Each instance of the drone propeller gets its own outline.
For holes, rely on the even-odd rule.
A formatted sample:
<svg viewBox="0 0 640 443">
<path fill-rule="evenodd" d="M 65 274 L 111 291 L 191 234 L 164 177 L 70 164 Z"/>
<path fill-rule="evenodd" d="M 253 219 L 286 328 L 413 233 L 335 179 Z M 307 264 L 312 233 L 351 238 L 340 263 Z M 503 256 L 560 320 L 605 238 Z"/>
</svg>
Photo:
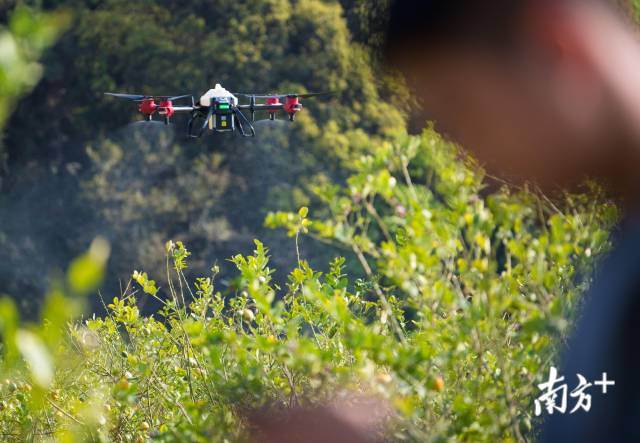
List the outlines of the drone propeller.
<svg viewBox="0 0 640 443">
<path fill-rule="evenodd" d="M 242 93 L 232 92 L 233 95 L 237 96 L 241 96 L 249 98 L 253 96 L 254 97 L 262 96 L 260 95 L 262 94 L 258 94 Z"/>
<path fill-rule="evenodd" d="M 171 96 L 155 96 L 155 98 L 157 98 L 169 101 L 173 101 L 181 99 L 193 97 L 192 96 L 191 94 L 185 94 L 187 95 Z"/>
<path fill-rule="evenodd" d="M 152 98 L 151 96 L 135 94 L 114 93 L 106 92 L 105 95 L 113 96 L 118 98 L 122 98 L 132 100 L 141 100 L 147 98 Z"/>
<path fill-rule="evenodd" d="M 282 96 L 285 97 L 290 97 L 307 98 L 321 96 L 332 95 L 336 93 L 334 92 L 313 92 L 315 93 L 295 94 L 289 94 Z"/>
<path fill-rule="evenodd" d="M 113 96 L 119 98 L 127 99 L 135 101 L 139 101 L 147 99 L 158 99 L 162 100 L 173 101 L 190 97 L 193 95 L 187 94 L 189 95 L 170 96 L 148 95 L 135 94 L 113 93 L 108 92 L 104 94 L 106 95 Z"/>
<path fill-rule="evenodd" d="M 258 94 L 236 93 L 232 93 L 235 95 L 251 98 L 261 99 L 272 98 L 278 98 L 280 99 L 289 97 L 296 98 L 307 98 L 319 96 L 332 95 L 336 92 L 315 92 L 313 93 L 308 93 L 300 94 L 296 93 L 282 94 Z"/>
</svg>

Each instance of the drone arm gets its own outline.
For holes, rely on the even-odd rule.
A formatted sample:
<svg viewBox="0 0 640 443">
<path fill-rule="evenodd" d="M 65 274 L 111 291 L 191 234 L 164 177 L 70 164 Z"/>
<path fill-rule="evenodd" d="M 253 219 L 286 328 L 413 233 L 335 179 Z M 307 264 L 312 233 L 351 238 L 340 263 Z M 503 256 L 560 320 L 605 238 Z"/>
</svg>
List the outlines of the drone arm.
<svg viewBox="0 0 640 443">
<path fill-rule="evenodd" d="M 274 112 L 283 109 L 284 105 L 282 104 L 271 105 L 267 104 L 256 104 L 254 105 L 238 105 L 237 108 L 240 109 L 247 109 L 251 110 L 252 109 L 255 111 L 269 111 Z"/>
<path fill-rule="evenodd" d="M 191 112 L 195 110 L 196 108 L 192 106 L 174 106 L 172 109 L 176 112 Z"/>
</svg>

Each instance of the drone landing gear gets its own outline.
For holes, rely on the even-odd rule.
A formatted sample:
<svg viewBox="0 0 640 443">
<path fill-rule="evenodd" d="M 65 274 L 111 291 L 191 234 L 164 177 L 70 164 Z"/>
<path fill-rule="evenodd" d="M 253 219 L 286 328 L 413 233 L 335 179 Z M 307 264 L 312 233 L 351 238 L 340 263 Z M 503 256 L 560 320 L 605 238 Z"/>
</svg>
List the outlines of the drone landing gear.
<svg viewBox="0 0 640 443">
<path fill-rule="evenodd" d="M 240 132 L 243 137 L 255 137 L 255 131 L 253 126 L 249 120 L 246 117 L 238 108 L 234 108 L 234 111 L 238 128 L 239 128 Z M 246 132 L 243 123 L 247 125 L 249 129 L 249 132 Z"/>
<path fill-rule="evenodd" d="M 206 128 L 208 123 L 211 118 L 212 111 L 211 108 L 205 117 L 201 112 L 195 111 L 192 115 L 188 122 L 187 138 L 200 138 Z M 196 122 L 199 128 L 195 134 L 193 130 L 193 127 Z"/>
</svg>

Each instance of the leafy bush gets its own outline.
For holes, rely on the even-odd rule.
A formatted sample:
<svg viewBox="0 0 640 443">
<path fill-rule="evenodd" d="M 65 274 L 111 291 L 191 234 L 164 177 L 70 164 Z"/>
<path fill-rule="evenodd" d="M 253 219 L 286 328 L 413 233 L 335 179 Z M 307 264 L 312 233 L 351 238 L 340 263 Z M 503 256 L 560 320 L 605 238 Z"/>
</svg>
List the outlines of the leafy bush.
<svg viewBox="0 0 640 443">
<path fill-rule="evenodd" d="M 154 278 L 141 271 L 134 272 L 131 284 L 117 298 L 109 297 L 106 316 L 69 322 L 73 312 L 68 306 L 81 304 L 82 295 L 99 281 L 107 249 L 99 242 L 75 263 L 49 294 L 41 325 L 20 328 L 12 303 L 5 299 L 0 308 L 3 358 L 1 369 L 7 379 L 0 389 L 0 434 L 13 441 L 77 436 L 89 440 L 122 440 L 199 441 L 238 440 L 251 435 L 246 414 L 264 406 L 285 410 L 297 405 L 327 401 L 338 392 L 365 393 L 393 407 L 387 436 L 400 440 L 513 441 L 535 436 L 531 424 L 536 382 L 542 379 L 571 323 L 598 256 L 609 248 L 608 232 L 616 218 L 615 208 L 602 202 L 595 187 L 586 195 L 566 195 L 553 201 L 531 190 L 486 189 L 482 172 L 455 148 L 429 129 L 423 135 L 377 146 L 354 163 L 346 188 L 319 179 L 313 187 L 317 203 L 324 207 L 315 217 L 305 207 L 296 213 L 275 212 L 266 219 L 269 226 L 286 228 L 298 260 L 283 288 L 273 282 L 267 246 L 256 240 L 254 254 L 229 259 L 238 270 L 234 290 L 223 293 L 214 286 L 219 267 L 192 282 L 184 276 L 190 253 L 180 241 L 166 243 L 166 288 L 159 288 Z M 304 240 L 309 236 L 346 251 L 321 272 L 311 268 L 305 258 Z M 136 303 L 141 293 L 159 300 L 163 307 L 154 315 L 142 316 Z M 360 264 L 366 278 L 350 278 L 344 269 Z"/>
</svg>

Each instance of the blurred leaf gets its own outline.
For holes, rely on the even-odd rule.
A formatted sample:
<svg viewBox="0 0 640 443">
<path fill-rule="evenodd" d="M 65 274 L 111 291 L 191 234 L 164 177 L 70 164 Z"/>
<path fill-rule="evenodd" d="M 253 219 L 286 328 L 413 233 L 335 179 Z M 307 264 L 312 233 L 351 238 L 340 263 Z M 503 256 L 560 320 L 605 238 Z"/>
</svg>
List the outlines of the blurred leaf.
<svg viewBox="0 0 640 443">
<path fill-rule="evenodd" d="M 51 384 L 53 380 L 53 363 L 48 350 L 40 338 L 32 332 L 20 328 L 16 333 L 16 344 L 19 350 L 26 362 L 30 370 L 34 382 L 44 388 L 48 388 Z"/>
<path fill-rule="evenodd" d="M 107 241 L 101 238 L 97 238 L 92 243 L 88 252 L 75 259 L 68 268 L 67 279 L 70 288 L 75 294 L 85 295 L 96 289 L 103 280 L 105 267 L 110 251 L 110 247 Z"/>
</svg>

